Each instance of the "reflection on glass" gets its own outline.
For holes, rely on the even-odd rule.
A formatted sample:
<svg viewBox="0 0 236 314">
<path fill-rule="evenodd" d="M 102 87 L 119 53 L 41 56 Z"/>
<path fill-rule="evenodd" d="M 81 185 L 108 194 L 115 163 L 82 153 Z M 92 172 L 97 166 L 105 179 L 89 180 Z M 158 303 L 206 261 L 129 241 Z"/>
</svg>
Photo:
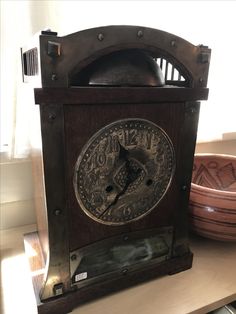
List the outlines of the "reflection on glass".
<svg viewBox="0 0 236 314">
<path fill-rule="evenodd" d="M 80 262 L 72 278 L 72 281 L 75 282 L 79 280 L 84 279 L 96 277 L 101 275 L 107 273 L 132 266 L 136 264 L 145 263 L 151 260 L 162 256 L 166 256 L 169 252 L 169 248 L 163 236 L 157 235 L 148 238 L 140 239 L 134 239 L 131 241 L 125 241 L 122 244 L 118 243 L 107 245 L 103 247 L 94 248 L 89 250 L 85 253 L 81 252 L 80 257 Z M 86 276 L 81 276 L 77 274 L 86 274 Z"/>
</svg>

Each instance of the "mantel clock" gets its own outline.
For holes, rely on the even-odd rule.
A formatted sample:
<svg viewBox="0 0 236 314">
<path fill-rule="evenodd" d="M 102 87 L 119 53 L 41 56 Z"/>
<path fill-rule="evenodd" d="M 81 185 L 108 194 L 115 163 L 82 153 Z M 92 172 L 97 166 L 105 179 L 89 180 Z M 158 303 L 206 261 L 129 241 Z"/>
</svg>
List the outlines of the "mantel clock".
<svg viewBox="0 0 236 314">
<path fill-rule="evenodd" d="M 38 235 L 45 262 L 45 273 L 38 293 L 39 313 L 67 313 L 79 304 L 103 295 L 164 274 L 172 274 L 191 268 L 192 254 L 188 245 L 187 212 L 198 120 L 200 100 L 206 100 L 208 95 L 207 83 L 210 55 L 210 49 L 203 45 L 195 46 L 175 35 L 154 29 L 134 26 L 109 26 L 86 30 L 62 37 L 52 32 L 43 32 L 37 39 L 37 45 L 22 49 L 23 76 L 25 82 L 38 78 L 35 90 L 35 101 L 40 107 L 44 181 L 46 206 L 36 204 L 38 221 Z"/>
</svg>

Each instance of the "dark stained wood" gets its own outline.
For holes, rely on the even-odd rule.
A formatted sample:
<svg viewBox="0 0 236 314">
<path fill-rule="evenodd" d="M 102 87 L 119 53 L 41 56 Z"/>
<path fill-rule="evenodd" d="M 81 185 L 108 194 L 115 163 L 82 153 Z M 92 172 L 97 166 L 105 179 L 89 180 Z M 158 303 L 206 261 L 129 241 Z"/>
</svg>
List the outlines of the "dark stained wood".
<svg viewBox="0 0 236 314">
<path fill-rule="evenodd" d="M 183 155 L 181 147 L 186 146 L 184 126 L 185 122 L 186 110 L 184 102 L 159 102 L 152 104 L 129 104 L 125 100 L 123 105 L 107 106 L 99 103 L 90 105 L 82 104 L 78 106 L 69 104 L 64 106 L 57 104 L 53 105 L 41 106 L 42 131 L 44 156 L 48 156 L 44 163 L 49 227 L 49 240 L 51 253 L 50 258 L 49 271 L 50 277 L 59 273 L 58 281 L 53 284 L 63 283 L 64 292 L 70 291 L 69 252 L 102 239 L 127 232 L 167 226 L 175 226 L 175 240 L 174 247 L 179 247 L 175 252 L 175 256 L 183 256 L 187 254 L 188 250 L 186 234 L 186 226 L 182 220 L 186 218 L 189 186 L 190 182 L 187 182 L 187 192 L 182 189 L 183 180 L 181 178 L 189 177 L 189 167 L 182 167 L 180 162 Z M 168 192 L 155 210 L 141 220 L 119 227 L 114 228 L 94 222 L 81 211 L 76 200 L 72 183 L 74 167 L 79 154 L 88 139 L 102 127 L 116 120 L 133 117 L 150 120 L 160 126 L 168 135 L 173 143 L 176 156 L 176 168 L 174 177 Z M 46 282 L 43 300 L 52 297 L 52 285 Z M 61 211 L 60 215 L 55 214 L 57 210 Z M 87 94 L 90 94 L 91 89 L 87 89 Z M 190 132 L 190 137 L 194 135 Z"/>
<path fill-rule="evenodd" d="M 173 250 L 173 255 L 178 256 L 182 254 L 188 249 L 188 221 L 186 218 L 188 215 L 188 207 L 189 197 L 191 186 L 191 181 L 193 165 L 193 157 L 195 149 L 200 104 L 199 102 L 185 102 L 184 116 L 183 123 L 180 129 L 181 135 L 181 142 L 187 145 L 179 145 L 179 155 L 181 156 L 178 160 L 178 164 L 181 175 L 177 178 L 181 196 L 178 202 L 178 210 L 174 211 L 175 219 L 175 238 Z"/>
<path fill-rule="evenodd" d="M 113 236 L 121 233 L 166 226 L 174 224 L 173 213 L 178 212 L 182 209 L 179 205 L 180 198 L 187 193 L 181 193 L 181 179 L 185 174 L 184 169 L 179 167 L 179 162 L 182 153 L 180 148 L 184 142 L 185 134 L 182 134 L 180 126 L 184 125 L 185 107 L 184 103 L 159 103 L 157 104 L 150 104 L 142 105 L 129 104 L 117 105 L 110 110 L 108 106 L 100 104 L 87 106 L 83 105 L 78 106 L 68 105 L 64 106 L 65 122 L 65 140 L 67 144 L 66 151 L 66 171 L 67 175 L 66 180 L 69 227 L 70 247 L 71 251 L 102 239 L 105 237 Z M 125 118 L 135 118 L 146 119 L 160 126 L 167 134 L 171 138 L 176 154 L 176 169 L 173 181 L 167 193 L 155 209 L 145 217 L 140 220 L 121 226 L 112 227 L 98 223 L 90 219 L 80 208 L 75 196 L 73 184 L 73 180 L 75 164 L 80 153 L 88 138 L 104 126 L 114 121 Z M 96 120 L 94 117 L 100 117 Z"/>
<path fill-rule="evenodd" d="M 40 54 L 41 64 L 43 64 L 41 71 L 42 75 L 42 87 L 70 87 L 70 79 L 76 73 L 80 72 L 83 68 L 99 58 L 113 52 L 128 49 L 141 49 L 150 53 L 155 57 L 163 57 L 177 68 L 181 75 L 187 78 L 189 87 L 205 87 L 207 84 L 210 56 L 211 50 L 205 46 L 194 46 L 189 42 L 175 35 L 159 30 L 145 27 L 135 26 L 108 26 L 89 29 L 68 35 L 63 37 L 59 37 L 52 34 L 40 36 L 40 46 L 44 47 Z M 61 45 L 61 54 L 54 58 L 48 54 L 48 41 L 54 42 Z M 52 74 L 56 74 L 56 79 L 52 79 Z M 203 53 L 206 58 L 201 58 Z"/>
<path fill-rule="evenodd" d="M 68 212 L 66 206 L 65 171 L 65 165 L 64 154 L 65 150 L 64 131 L 64 117 L 63 106 L 58 106 L 52 105 L 50 106 L 41 106 L 40 109 L 41 122 L 42 142 L 43 154 L 44 174 L 46 199 L 48 226 L 49 224 L 48 233 L 50 252 L 49 257 L 50 265 L 48 271 L 48 277 L 56 278 L 52 284 L 50 280 L 46 280 L 45 285 L 42 290 L 41 298 L 44 300 L 53 294 L 53 286 L 63 283 L 63 291 L 68 291 L 70 288 L 69 253 L 68 227 L 67 218 Z"/>
<path fill-rule="evenodd" d="M 101 103 L 104 104 L 137 103 L 152 103 L 169 101 L 173 101 L 206 100 L 208 96 L 208 88 L 187 88 L 165 87 L 161 88 L 155 87 L 93 87 L 77 87 L 75 88 L 49 88 L 35 89 L 35 102 L 42 105 L 47 104 L 76 104 L 74 105 L 83 104 L 97 104 Z"/>
</svg>

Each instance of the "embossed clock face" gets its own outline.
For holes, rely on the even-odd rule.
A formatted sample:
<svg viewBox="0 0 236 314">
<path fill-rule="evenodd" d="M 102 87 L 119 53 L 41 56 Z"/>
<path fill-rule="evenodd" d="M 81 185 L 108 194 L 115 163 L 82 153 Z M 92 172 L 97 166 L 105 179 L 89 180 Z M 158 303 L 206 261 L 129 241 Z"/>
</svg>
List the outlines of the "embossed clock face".
<svg viewBox="0 0 236 314">
<path fill-rule="evenodd" d="M 169 188 L 173 175 L 175 167 L 175 158 L 173 146 L 171 141 L 165 132 L 155 124 L 147 120 L 141 119 L 124 119 L 112 123 L 99 130 L 87 143 L 79 156 L 75 166 L 74 185 L 75 193 L 80 206 L 87 215 L 98 222 L 111 225 L 121 225 L 141 218 L 152 210 L 161 200 Z"/>
</svg>

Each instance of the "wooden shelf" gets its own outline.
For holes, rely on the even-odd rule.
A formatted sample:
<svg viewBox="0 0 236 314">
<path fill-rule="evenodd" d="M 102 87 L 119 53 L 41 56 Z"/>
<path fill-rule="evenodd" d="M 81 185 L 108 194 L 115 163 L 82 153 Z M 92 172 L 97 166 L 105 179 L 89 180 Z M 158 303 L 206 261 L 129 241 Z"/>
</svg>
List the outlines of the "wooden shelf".
<svg viewBox="0 0 236 314">
<path fill-rule="evenodd" d="M 205 239 L 195 236 L 191 236 L 190 243 L 190 247 L 194 254 L 193 266 L 190 270 L 170 276 L 164 276 L 137 286 L 86 304 L 73 310 L 72 314 L 121 314 L 155 314 L 159 313 L 172 314 L 184 314 L 191 313 L 198 314 L 205 313 L 236 300 L 236 243 L 223 243 Z M 25 278 L 23 283 L 19 282 L 27 263 L 25 258 L 23 264 L 16 263 L 12 263 L 15 251 L 17 257 L 23 253 L 23 234 L 28 232 L 30 228 L 24 227 L 7 232 L 7 236 L 2 240 L 6 242 L 2 246 L 2 259 L 5 264 L 2 270 L 6 269 L 6 263 L 11 261 L 11 272 L 3 274 L 2 279 L 2 293 L 4 301 L 4 307 L 7 308 L 7 301 L 10 300 L 27 300 L 27 302 L 20 302 L 15 304 L 16 309 L 15 313 L 25 313 L 33 314 L 37 313 L 36 304 L 32 291 L 33 289 L 29 279 L 29 272 L 24 274 Z M 13 277 L 19 288 L 15 289 L 11 286 L 11 290 L 7 289 L 8 281 L 7 275 L 9 275 L 9 282 Z M 11 297 L 7 296 L 8 291 L 11 291 Z M 4 314 L 8 314 L 5 309 Z M 27 288 L 23 286 L 27 284 Z"/>
</svg>

